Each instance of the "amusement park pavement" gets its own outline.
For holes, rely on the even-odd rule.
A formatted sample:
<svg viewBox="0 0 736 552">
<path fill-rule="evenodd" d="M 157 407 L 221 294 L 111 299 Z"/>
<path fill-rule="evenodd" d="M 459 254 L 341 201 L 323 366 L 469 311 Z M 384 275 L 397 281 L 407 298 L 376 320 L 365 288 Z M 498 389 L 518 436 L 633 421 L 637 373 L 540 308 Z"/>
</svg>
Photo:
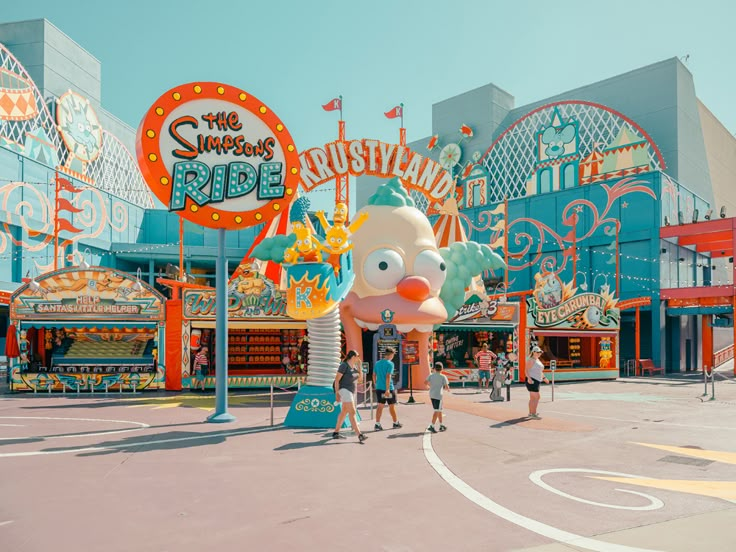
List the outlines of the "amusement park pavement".
<svg viewBox="0 0 736 552">
<path fill-rule="evenodd" d="M 544 387 L 539 420 L 525 419 L 527 391 L 515 385 L 511 402 L 495 403 L 473 389 L 454 389 L 445 406 L 448 431 L 432 435 L 424 431 L 431 413 L 426 393 L 415 393 L 417 404 L 398 406 L 403 429 L 373 432 L 369 409 L 360 409 L 369 438 L 362 446 L 353 436 L 334 442 L 327 431 L 282 428 L 291 395 L 276 396 L 273 428 L 267 393 L 231 394 L 231 409 L 238 421 L 221 426 L 202 423 L 213 404 L 212 396 L 194 394 L 82 396 L 0 395 L 0 548 L 3 552 L 74 551 L 199 551 L 203 549 L 290 551 L 344 550 L 389 552 L 479 550 L 570 551 L 728 551 L 736 549 L 736 386 L 731 369 L 719 373 L 715 401 L 704 397 L 700 376 L 637 378 L 556 386 L 554 403 L 549 386 Z"/>
</svg>

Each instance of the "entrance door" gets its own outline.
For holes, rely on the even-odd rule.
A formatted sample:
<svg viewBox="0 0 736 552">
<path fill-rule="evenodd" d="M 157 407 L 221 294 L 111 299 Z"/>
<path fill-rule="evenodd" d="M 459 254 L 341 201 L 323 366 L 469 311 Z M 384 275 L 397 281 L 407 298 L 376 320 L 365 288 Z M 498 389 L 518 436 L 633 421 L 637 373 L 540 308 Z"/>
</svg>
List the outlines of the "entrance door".
<svg viewBox="0 0 736 552">
<path fill-rule="evenodd" d="M 686 371 L 692 371 L 692 340 L 687 338 L 685 344 L 686 366 Z"/>
</svg>

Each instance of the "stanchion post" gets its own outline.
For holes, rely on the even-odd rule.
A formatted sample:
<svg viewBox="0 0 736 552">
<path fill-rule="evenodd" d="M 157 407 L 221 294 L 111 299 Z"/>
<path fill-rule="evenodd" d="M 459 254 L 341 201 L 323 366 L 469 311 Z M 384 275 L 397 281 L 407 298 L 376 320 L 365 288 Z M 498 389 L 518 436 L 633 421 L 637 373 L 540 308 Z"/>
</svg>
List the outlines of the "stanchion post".
<svg viewBox="0 0 736 552">
<path fill-rule="evenodd" d="M 273 390 L 274 392 L 273 386 L 273 382 L 271 382 L 270 389 L 270 425 L 273 426 L 273 413 L 274 399 Z"/>
<path fill-rule="evenodd" d="M 553 359 L 551 360 L 550 361 L 550 369 L 552 373 L 552 380 L 551 384 L 552 386 L 551 395 L 551 399 L 553 403 L 555 399 L 555 377 L 556 367 L 557 361 Z"/>
<path fill-rule="evenodd" d="M 702 396 L 704 397 L 708 396 L 708 391 L 707 387 L 708 379 L 708 366 L 704 365 L 703 369 L 704 379 L 704 392 Z"/>
<path fill-rule="evenodd" d="M 372 391 L 373 391 L 372 387 L 372 383 L 373 382 L 369 383 L 369 394 L 370 414 L 370 420 L 374 419 L 373 406 L 373 395 Z"/>
<path fill-rule="evenodd" d="M 416 402 L 413 396 L 412 371 L 413 372 L 411 363 L 408 365 L 409 374 L 409 378 L 410 396 L 407 402 L 410 404 L 414 404 Z"/>
<path fill-rule="evenodd" d="M 715 400 L 715 371 L 711 369 L 711 389 L 712 391 L 710 400 L 713 401 Z"/>
</svg>

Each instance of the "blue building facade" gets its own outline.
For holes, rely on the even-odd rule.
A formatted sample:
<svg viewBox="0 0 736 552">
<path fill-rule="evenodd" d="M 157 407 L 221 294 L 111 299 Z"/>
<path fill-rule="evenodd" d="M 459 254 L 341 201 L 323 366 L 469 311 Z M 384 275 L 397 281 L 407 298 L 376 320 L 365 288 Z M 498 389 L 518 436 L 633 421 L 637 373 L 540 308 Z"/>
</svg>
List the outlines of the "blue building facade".
<svg viewBox="0 0 736 552">
<path fill-rule="evenodd" d="M 698 317 L 674 315 L 659 298 L 661 289 L 732 282 L 733 259 L 711 259 L 690 247 L 678 247 L 658 236 L 663 225 L 693 222 L 736 212 L 736 197 L 729 184 L 736 175 L 736 141 L 697 98 L 692 75 L 678 59 L 671 59 L 524 106 L 515 107 L 513 95 L 491 84 L 434 104 L 432 116 L 433 135 L 408 145 L 438 160 L 453 158 L 445 167 L 457 177 L 456 198 L 467 239 L 507 249 L 508 274 L 485 274 L 488 294 L 519 293 L 535 289 L 535 275 L 552 272 L 581 291 L 611 290 L 619 301 L 649 299 L 650 305 L 640 307 L 640 358 L 648 358 L 668 371 L 690 370 L 704 363 L 698 352 L 703 328 Z M 620 322 L 619 365 L 635 357 L 635 311 L 623 309 Z M 416 195 L 414 200 L 434 219 L 443 208 Z M 358 208 L 372 192 L 373 182 L 358 180 Z"/>
<path fill-rule="evenodd" d="M 179 265 L 180 219 L 157 203 L 151 195 L 134 158 L 135 130 L 104 110 L 101 98 L 100 62 L 45 19 L 0 25 L 0 262 L 0 291 L 12 292 L 26 279 L 33 279 L 53 269 L 86 264 L 118 269 L 132 274 L 162 291 L 155 281 Z M 213 284 L 218 233 L 184 222 L 184 270 L 202 284 Z M 232 266 L 237 266 L 251 246 L 259 228 L 227 233 L 226 252 Z M 0 340 L 4 340 L 8 319 L 8 307 L 0 307 Z M 54 243 L 58 199 L 58 250 Z"/>
</svg>

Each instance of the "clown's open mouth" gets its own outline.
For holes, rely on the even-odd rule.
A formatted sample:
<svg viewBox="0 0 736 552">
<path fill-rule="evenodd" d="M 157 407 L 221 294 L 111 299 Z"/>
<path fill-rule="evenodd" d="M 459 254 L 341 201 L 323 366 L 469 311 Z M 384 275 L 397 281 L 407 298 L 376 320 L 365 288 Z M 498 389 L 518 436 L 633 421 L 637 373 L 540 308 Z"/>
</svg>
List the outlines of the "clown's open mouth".
<svg viewBox="0 0 736 552">
<path fill-rule="evenodd" d="M 413 330 L 421 332 L 430 332 L 434 329 L 432 324 L 396 324 L 397 331 L 401 333 L 407 333 Z M 355 322 L 359 327 L 374 331 L 378 330 L 380 323 L 373 323 L 364 321 L 354 317 Z"/>
</svg>

